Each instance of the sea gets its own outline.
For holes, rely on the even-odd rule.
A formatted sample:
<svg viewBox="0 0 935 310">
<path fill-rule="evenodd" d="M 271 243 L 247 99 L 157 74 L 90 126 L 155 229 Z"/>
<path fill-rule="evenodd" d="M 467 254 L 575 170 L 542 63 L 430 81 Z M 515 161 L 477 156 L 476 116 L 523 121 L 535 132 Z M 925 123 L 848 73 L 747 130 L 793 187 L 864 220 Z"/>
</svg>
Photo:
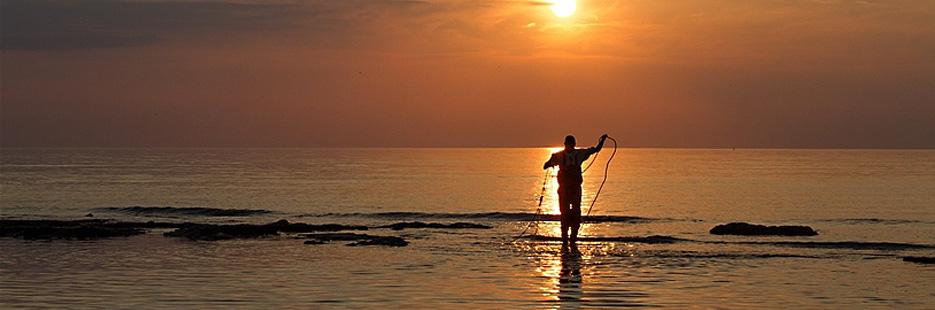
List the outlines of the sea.
<svg viewBox="0 0 935 310">
<path fill-rule="evenodd" d="M 169 229 L 153 229 L 142 235 L 94 240 L 25 240 L 0 237 L 0 308 L 110 309 L 347 308 L 569 309 L 631 307 L 690 308 L 742 308 L 935 309 L 935 265 L 903 261 L 906 256 L 935 256 L 935 150 L 771 149 L 681 149 L 619 148 L 608 165 L 612 147 L 605 147 L 585 175 L 582 209 L 594 219 L 582 225 L 580 235 L 587 238 L 571 250 L 554 239 L 527 236 L 558 236 L 556 183 L 552 172 L 541 169 L 552 148 L 1 148 L 0 157 L 0 219 L 100 219 L 227 224 L 267 223 L 283 219 L 297 223 L 329 223 L 377 226 L 401 222 L 451 223 L 464 222 L 488 225 L 491 229 L 368 229 L 368 234 L 403 237 L 409 246 L 348 246 L 343 242 L 307 245 L 299 235 L 200 242 L 162 236 Z M 710 235 L 709 230 L 717 225 L 733 222 L 773 225 L 809 225 L 820 234 L 809 237 Z M 590 205 L 606 177 L 597 201 Z"/>
</svg>

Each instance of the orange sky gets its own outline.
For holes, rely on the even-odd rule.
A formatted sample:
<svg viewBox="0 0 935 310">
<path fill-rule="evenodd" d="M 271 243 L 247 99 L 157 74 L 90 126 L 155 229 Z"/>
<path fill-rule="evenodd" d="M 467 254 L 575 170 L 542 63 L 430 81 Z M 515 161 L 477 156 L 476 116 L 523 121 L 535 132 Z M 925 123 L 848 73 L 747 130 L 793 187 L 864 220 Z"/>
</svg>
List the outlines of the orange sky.
<svg viewBox="0 0 935 310">
<path fill-rule="evenodd" d="M 707 147 L 935 147 L 935 4 L 931 1 L 658 1 L 577 1 L 577 10 L 569 18 L 557 18 L 545 1 L 174 1 L 2 0 L 2 42 L 0 140 L 3 146 L 530 146 L 557 145 L 568 132 L 587 142 L 606 131 L 628 146 Z"/>
</svg>

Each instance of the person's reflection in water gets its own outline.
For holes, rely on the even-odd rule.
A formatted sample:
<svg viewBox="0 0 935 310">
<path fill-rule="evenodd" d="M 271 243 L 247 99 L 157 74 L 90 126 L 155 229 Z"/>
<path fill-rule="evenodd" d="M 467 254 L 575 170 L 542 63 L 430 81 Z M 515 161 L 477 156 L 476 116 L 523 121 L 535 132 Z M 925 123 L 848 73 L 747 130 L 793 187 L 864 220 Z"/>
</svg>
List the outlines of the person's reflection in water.
<svg viewBox="0 0 935 310">
<path fill-rule="evenodd" d="M 580 307 L 582 294 L 581 256 L 581 255 L 575 243 L 570 246 L 563 245 L 561 251 L 561 270 L 559 276 L 559 292 L 560 308 L 565 309 L 576 309 Z"/>
</svg>

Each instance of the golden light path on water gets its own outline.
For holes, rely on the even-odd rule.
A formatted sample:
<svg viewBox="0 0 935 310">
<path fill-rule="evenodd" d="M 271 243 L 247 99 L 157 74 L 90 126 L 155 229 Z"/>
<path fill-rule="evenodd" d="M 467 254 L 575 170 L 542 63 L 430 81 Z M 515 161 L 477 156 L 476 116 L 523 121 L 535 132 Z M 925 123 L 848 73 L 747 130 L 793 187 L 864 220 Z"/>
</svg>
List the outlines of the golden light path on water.
<svg viewBox="0 0 935 310">
<path fill-rule="evenodd" d="M 533 253 L 529 258 L 535 272 L 542 280 L 537 288 L 538 294 L 549 301 L 562 303 L 569 302 L 577 302 L 582 299 L 588 282 L 591 278 L 599 276 L 599 270 L 593 266 L 599 265 L 599 260 L 611 253 L 618 252 L 617 247 L 614 243 L 581 244 L 576 247 L 562 247 L 557 244 L 528 244 L 518 245 L 524 252 Z M 632 248 L 632 243 L 624 246 Z"/>
</svg>

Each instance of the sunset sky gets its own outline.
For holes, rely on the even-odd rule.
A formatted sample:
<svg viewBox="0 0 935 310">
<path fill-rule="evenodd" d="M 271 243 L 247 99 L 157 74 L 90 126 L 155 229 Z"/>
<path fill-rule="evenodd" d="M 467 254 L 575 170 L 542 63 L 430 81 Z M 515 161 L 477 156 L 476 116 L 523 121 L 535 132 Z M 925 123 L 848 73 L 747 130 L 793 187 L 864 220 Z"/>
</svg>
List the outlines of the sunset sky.
<svg viewBox="0 0 935 310">
<path fill-rule="evenodd" d="M 842 1 L 826 0 L 751 1 L 649 0 L 578 0 L 570 11 L 556 11 L 551 1 L 393 1 L 371 0 L 297 1 L 232 1 L 0 0 L 2 46 L 0 140 L 3 146 L 543 146 L 560 145 L 564 134 L 577 134 L 581 144 L 593 144 L 604 131 L 629 147 L 935 147 L 935 0 Z"/>
</svg>

